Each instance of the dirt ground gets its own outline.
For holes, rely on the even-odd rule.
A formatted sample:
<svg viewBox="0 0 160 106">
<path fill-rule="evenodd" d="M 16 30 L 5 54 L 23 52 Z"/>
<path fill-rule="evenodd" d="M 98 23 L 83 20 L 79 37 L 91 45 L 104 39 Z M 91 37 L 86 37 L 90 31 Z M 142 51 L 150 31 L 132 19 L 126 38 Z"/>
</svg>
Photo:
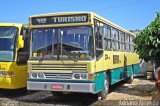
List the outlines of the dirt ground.
<svg viewBox="0 0 160 106">
<path fill-rule="evenodd" d="M 154 81 L 148 80 L 143 79 L 145 78 L 137 78 L 135 79 L 134 80 L 132 84 L 118 83 L 120 84 L 116 85 L 114 85 L 113 90 L 111 90 L 111 91 L 107 97 L 106 100 L 100 101 L 98 101 L 92 104 L 93 105 L 103 105 L 114 106 L 112 105 L 121 106 L 160 106 L 160 99 L 156 99 L 160 97 L 155 87 L 155 81 L 153 80 Z M 117 87 L 118 86 L 118 89 Z"/>
<path fill-rule="evenodd" d="M 65 94 L 63 95 L 58 97 L 54 97 L 51 93 L 52 92 L 44 91 L 28 92 L 24 93 L 24 91 L 19 92 L 17 91 L 2 91 L 1 89 L 0 96 L 0 106 L 89 106 L 87 105 L 94 106 L 130 106 L 160 106 L 160 102 L 159 99 L 160 95 L 158 95 L 156 90 L 155 87 L 155 83 L 154 81 L 146 80 L 142 78 L 135 78 L 132 84 L 125 84 L 123 81 L 114 85 L 110 87 L 110 91 L 106 99 L 98 101 L 96 96 L 95 96 L 91 94 L 77 94 L 79 93 Z"/>
</svg>

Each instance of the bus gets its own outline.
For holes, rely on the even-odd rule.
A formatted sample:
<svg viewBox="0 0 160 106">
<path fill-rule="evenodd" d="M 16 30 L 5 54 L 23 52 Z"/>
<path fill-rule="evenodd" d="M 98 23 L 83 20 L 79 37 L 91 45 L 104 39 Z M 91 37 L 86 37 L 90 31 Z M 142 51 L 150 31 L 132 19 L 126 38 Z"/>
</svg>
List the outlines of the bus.
<svg viewBox="0 0 160 106">
<path fill-rule="evenodd" d="M 42 90 L 51 91 L 55 95 L 60 95 L 65 92 L 70 92 L 89 93 L 97 95 L 101 99 L 105 99 L 108 93 L 109 85 L 112 85 L 122 80 L 124 80 L 130 84 L 133 80 L 133 75 L 138 73 L 140 60 L 138 55 L 134 51 L 134 47 L 132 41 L 135 35 L 121 27 L 98 15 L 92 12 L 62 12 L 58 13 L 55 13 L 35 15 L 29 17 L 30 39 L 30 54 L 28 62 L 28 71 L 29 77 L 27 81 L 27 90 Z"/>
<path fill-rule="evenodd" d="M 20 24 L 14 23 L 0 23 L 0 89 L 13 89 L 26 88 L 27 86 L 27 61 L 29 56 L 29 52 L 27 56 L 27 52 L 29 49 L 29 47 L 27 43 L 28 36 L 27 35 L 27 25 Z"/>
</svg>

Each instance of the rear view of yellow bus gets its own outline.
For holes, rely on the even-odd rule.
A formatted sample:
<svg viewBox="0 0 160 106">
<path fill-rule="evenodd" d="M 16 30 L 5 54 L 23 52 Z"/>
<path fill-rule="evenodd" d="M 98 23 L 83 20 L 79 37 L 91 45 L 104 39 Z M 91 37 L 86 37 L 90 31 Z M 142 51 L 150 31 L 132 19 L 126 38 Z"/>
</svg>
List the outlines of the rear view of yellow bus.
<svg viewBox="0 0 160 106">
<path fill-rule="evenodd" d="M 0 23 L 0 89 L 17 89 L 26 87 L 27 73 L 27 67 L 28 53 L 27 53 L 29 45 L 27 45 L 27 41 L 28 37 L 26 35 L 27 29 L 27 25 L 11 23 Z"/>
</svg>

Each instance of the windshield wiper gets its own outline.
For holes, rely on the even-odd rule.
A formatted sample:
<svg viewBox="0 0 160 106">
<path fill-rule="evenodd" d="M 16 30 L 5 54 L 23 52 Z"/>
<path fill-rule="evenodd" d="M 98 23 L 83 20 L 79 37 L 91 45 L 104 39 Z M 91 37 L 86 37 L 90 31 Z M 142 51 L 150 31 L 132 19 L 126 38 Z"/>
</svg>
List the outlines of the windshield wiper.
<svg viewBox="0 0 160 106">
<path fill-rule="evenodd" d="M 67 51 L 63 46 L 62 49 L 66 55 L 70 58 L 75 62 L 77 62 L 76 58 L 69 54 L 71 54 L 71 53 Z"/>
<path fill-rule="evenodd" d="M 40 57 L 39 62 L 42 62 L 47 55 L 43 55 L 45 56 Z M 41 53 L 45 53 L 47 52 L 43 52 Z"/>
<path fill-rule="evenodd" d="M 39 62 L 42 62 L 44 59 L 46 55 L 42 56 L 39 60 Z"/>
</svg>

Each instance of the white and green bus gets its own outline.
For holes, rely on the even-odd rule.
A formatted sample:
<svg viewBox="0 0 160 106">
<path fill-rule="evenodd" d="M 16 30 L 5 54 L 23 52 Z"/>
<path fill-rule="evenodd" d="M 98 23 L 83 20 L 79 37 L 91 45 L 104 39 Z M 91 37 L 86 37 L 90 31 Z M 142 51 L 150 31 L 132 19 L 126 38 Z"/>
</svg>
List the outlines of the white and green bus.
<svg viewBox="0 0 160 106">
<path fill-rule="evenodd" d="M 90 12 L 67 12 L 63 13 L 58 13 L 37 15 L 29 17 L 30 39 L 30 57 L 28 63 L 28 69 L 29 77 L 27 82 L 27 86 L 28 90 L 41 90 L 52 91 L 53 95 L 58 95 L 64 92 L 74 92 L 89 93 L 96 94 L 103 99 L 105 99 L 108 93 L 109 85 L 112 85 L 122 80 L 126 80 L 126 81 L 131 83 L 133 80 L 133 74 L 137 74 L 139 69 L 139 59 L 138 55 L 134 51 L 134 49 L 132 41 L 135 35 L 121 27 L 94 13 Z"/>
</svg>

